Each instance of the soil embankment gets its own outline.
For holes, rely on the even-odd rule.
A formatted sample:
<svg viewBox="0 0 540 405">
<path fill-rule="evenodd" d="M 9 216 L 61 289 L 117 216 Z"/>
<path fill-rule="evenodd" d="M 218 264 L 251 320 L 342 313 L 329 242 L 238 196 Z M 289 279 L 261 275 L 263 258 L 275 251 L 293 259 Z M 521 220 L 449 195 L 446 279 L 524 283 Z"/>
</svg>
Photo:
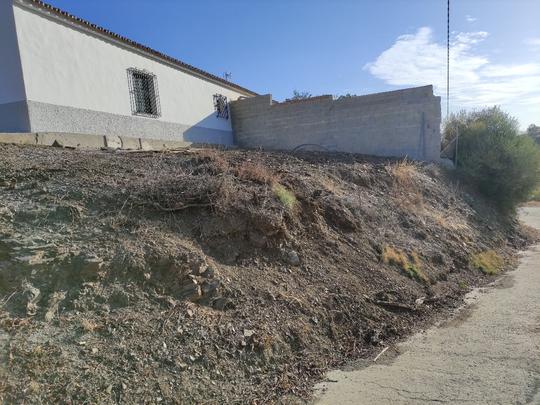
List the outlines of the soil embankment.
<svg viewBox="0 0 540 405">
<path fill-rule="evenodd" d="M 437 403 L 490 405 L 495 404 L 540 404 L 540 295 L 540 245 L 523 252 L 518 269 L 499 278 L 488 288 L 479 289 L 468 295 L 468 303 L 449 321 L 418 334 L 398 346 L 400 354 L 395 359 L 394 347 L 378 359 L 377 365 L 370 361 L 371 367 L 348 372 L 336 371 L 329 374 L 327 383 L 321 385 L 326 391 L 316 404 L 393 405 L 421 405 Z M 521 218 L 527 224 L 540 230 L 540 207 L 531 207 L 521 210 Z"/>
<path fill-rule="evenodd" d="M 436 166 L 336 154 L 289 154 L 208 150 L 171 153 L 121 153 L 0 145 L 0 398 L 6 402 L 141 403 L 263 403 L 310 398 L 312 385 L 328 371 L 351 359 L 367 357 L 436 320 L 461 304 L 465 292 L 492 279 L 486 273 L 512 266 L 514 253 L 528 242 L 516 221 L 505 220 L 480 199 L 466 192 Z"/>
</svg>

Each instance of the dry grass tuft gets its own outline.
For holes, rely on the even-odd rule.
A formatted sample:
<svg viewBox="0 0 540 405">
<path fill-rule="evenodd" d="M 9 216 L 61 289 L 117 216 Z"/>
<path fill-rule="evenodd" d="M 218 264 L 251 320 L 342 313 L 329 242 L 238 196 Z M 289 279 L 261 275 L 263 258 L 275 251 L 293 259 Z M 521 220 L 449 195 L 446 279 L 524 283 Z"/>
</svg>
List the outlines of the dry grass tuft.
<svg viewBox="0 0 540 405">
<path fill-rule="evenodd" d="M 412 252 L 409 259 L 406 253 L 401 250 L 386 246 L 383 251 L 382 258 L 384 263 L 399 267 L 408 276 L 413 279 L 423 283 L 429 283 L 429 279 L 422 270 L 422 261 L 416 252 Z"/>
<path fill-rule="evenodd" d="M 91 320 L 86 319 L 82 319 L 80 322 L 81 324 L 81 328 L 86 332 L 91 333 L 96 331 L 100 329 L 100 326 L 95 322 Z"/>
<path fill-rule="evenodd" d="M 390 166 L 389 170 L 392 175 L 394 179 L 395 185 L 403 189 L 408 188 L 415 187 L 416 185 L 415 179 L 418 174 L 417 167 L 414 163 L 410 161 L 405 158 L 401 161 Z"/>
<path fill-rule="evenodd" d="M 416 180 L 418 176 L 418 169 L 415 163 L 404 158 L 403 160 L 388 167 L 388 170 L 393 177 L 394 185 L 394 189 L 398 203 L 405 211 L 422 211 L 424 208 L 424 198 Z"/>
<path fill-rule="evenodd" d="M 502 269 L 504 265 L 504 261 L 502 257 L 497 253 L 493 250 L 489 250 L 473 255 L 470 261 L 472 266 L 477 269 L 489 275 L 494 275 L 499 273 Z"/>
<path fill-rule="evenodd" d="M 227 173 L 230 169 L 230 165 L 228 161 L 224 158 L 222 153 L 214 149 L 204 149 L 200 151 L 199 150 L 198 154 L 201 159 L 210 161 L 216 169 L 222 173 Z"/>
<path fill-rule="evenodd" d="M 279 177 L 275 174 L 269 169 L 261 163 L 257 163 L 246 161 L 240 165 L 236 171 L 238 178 L 245 180 L 252 181 L 263 184 L 272 185 L 279 182 Z"/>
<path fill-rule="evenodd" d="M 393 248 L 387 245 L 384 249 L 382 256 L 382 259 L 385 264 L 395 265 L 401 268 L 406 268 L 408 261 L 407 257 L 403 251 Z"/>
</svg>

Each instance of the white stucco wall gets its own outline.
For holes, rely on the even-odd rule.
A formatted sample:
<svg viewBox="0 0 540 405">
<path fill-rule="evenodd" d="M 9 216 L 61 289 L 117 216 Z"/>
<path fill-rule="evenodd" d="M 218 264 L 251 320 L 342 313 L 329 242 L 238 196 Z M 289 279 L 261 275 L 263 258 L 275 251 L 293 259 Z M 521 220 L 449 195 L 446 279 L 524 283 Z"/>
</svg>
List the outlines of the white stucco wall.
<svg viewBox="0 0 540 405">
<path fill-rule="evenodd" d="M 158 118 L 140 118 L 147 120 L 155 120 L 227 131 L 231 131 L 231 121 L 215 117 L 213 95 L 217 93 L 225 95 L 230 100 L 235 100 L 243 94 L 203 79 L 191 75 L 162 62 L 144 56 L 138 52 L 60 21 L 53 17 L 46 17 L 21 5 L 15 5 L 14 11 L 27 99 L 30 101 L 97 111 L 127 116 L 132 116 L 127 75 L 127 68 L 136 68 L 150 71 L 157 76 L 162 116 Z"/>
<path fill-rule="evenodd" d="M 0 104 L 11 103 L 24 100 L 25 96 L 20 59 L 18 50 L 13 11 L 11 0 L 0 0 L 0 96 Z"/>
</svg>

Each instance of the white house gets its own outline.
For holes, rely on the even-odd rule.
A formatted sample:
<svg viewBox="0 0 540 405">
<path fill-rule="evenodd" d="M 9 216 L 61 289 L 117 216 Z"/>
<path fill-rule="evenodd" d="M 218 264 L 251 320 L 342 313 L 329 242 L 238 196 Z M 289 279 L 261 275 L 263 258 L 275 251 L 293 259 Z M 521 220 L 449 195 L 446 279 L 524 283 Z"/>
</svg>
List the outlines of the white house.
<svg viewBox="0 0 540 405">
<path fill-rule="evenodd" d="M 58 132 L 124 136 L 196 142 L 231 144 L 233 140 L 228 102 L 244 97 L 255 97 L 256 93 L 111 32 L 37 0 L 0 0 L 0 132 Z"/>
</svg>

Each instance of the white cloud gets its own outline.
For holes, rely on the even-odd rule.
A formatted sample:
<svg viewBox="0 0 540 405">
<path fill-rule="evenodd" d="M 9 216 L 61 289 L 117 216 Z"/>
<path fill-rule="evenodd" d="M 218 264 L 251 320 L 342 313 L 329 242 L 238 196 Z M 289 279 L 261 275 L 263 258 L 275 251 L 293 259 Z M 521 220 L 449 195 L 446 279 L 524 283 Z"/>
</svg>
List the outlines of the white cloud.
<svg viewBox="0 0 540 405">
<path fill-rule="evenodd" d="M 531 49 L 536 50 L 540 50 L 540 37 L 536 37 L 538 38 L 529 38 L 524 41 L 526 45 L 528 45 Z"/>
<path fill-rule="evenodd" d="M 493 64 L 488 57 L 479 53 L 475 48 L 488 37 L 488 33 L 482 31 L 454 33 L 451 43 L 450 63 L 451 69 L 450 100 L 453 111 L 463 108 L 474 108 L 493 105 L 500 105 L 519 118 L 524 127 L 531 122 L 540 121 L 540 106 L 538 102 L 540 95 L 540 63 L 512 64 Z M 436 94 L 446 97 L 446 44 L 441 44 L 434 41 L 432 30 L 428 27 L 422 27 L 414 34 L 401 35 L 392 46 L 380 54 L 375 61 L 367 64 L 364 69 L 389 84 L 399 86 L 417 86 L 433 84 Z"/>
<path fill-rule="evenodd" d="M 467 22 L 472 23 L 478 20 L 477 19 L 477 18 L 470 15 L 466 15 L 465 17 Z"/>
</svg>

